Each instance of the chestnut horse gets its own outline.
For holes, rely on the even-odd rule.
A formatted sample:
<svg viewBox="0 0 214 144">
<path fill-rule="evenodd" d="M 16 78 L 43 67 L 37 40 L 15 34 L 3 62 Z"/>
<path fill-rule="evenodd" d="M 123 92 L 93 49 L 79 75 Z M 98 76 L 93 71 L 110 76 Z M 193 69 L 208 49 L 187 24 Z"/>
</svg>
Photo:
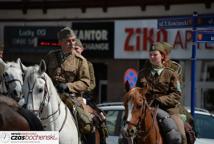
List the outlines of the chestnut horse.
<svg viewBox="0 0 214 144">
<path fill-rule="evenodd" d="M 13 99 L 9 97 L 1 95 L 0 98 L 0 131 L 27 131 L 34 130 L 38 131 L 43 130 L 42 126 L 38 118 L 31 112 L 25 109 L 19 107 L 17 102 Z"/>
<path fill-rule="evenodd" d="M 126 122 L 125 126 L 123 130 L 126 136 L 131 138 L 131 142 L 137 144 L 163 144 L 163 139 L 161 135 L 157 120 L 156 121 L 157 109 L 155 108 L 151 108 L 149 104 L 147 103 L 145 95 L 147 91 L 147 90 L 146 86 L 144 89 L 137 87 L 135 87 L 128 91 L 125 96 L 124 99 L 125 112 Z"/>
</svg>

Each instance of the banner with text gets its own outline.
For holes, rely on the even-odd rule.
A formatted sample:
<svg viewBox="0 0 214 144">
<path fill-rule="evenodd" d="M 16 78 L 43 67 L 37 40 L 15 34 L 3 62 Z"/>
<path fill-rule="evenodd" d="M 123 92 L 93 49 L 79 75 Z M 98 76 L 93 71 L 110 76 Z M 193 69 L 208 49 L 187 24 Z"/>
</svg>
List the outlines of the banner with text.
<svg viewBox="0 0 214 144">
<path fill-rule="evenodd" d="M 153 42 L 164 41 L 168 42 L 173 45 L 173 49 L 171 53 L 171 58 L 176 59 L 191 59 L 192 41 L 192 32 L 191 28 L 187 28 L 179 29 L 181 28 L 165 29 L 158 29 L 158 19 L 151 19 L 149 20 L 121 20 L 115 21 L 115 46 L 114 57 L 117 59 L 147 59 L 149 55 L 149 48 Z M 214 59 L 213 55 L 214 49 L 214 43 L 210 43 L 206 42 L 207 43 L 198 43 L 197 58 L 202 59 Z M 213 28 L 200 28 L 200 30 L 204 30 L 204 29 L 208 30 Z"/>
<path fill-rule="evenodd" d="M 73 28 L 77 36 L 81 41 L 82 42 L 85 49 L 84 53 L 83 53 L 88 59 L 88 57 L 95 58 L 113 58 L 114 46 L 114 22 L 73 22 L 72 25 L 72 30 Z"/>
</svg>

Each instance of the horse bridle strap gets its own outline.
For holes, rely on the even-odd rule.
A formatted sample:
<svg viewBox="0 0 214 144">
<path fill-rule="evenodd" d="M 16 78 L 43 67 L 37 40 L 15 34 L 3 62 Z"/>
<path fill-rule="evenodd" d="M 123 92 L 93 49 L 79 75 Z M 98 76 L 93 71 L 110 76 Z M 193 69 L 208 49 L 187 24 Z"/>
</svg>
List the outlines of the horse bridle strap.
<svg viewBox="0 0 214 144">
<path fill-rule="evenodd" d="M 49 102 L 50 98 L 50 94 L 49 96 L 47 88 L 47 84 L 46 83 L 47 83 L 45 78 L 43 77 L 41 77 L 45 82 L 45 90 L 43 99 L 38 110 L 34 110 L 34 104 L 33 95 L 33 91 L 36 81 L 34 81 L 33 85 L 30 89 L 30 84 L 28 81 L 28 86 L 29 90 L 26 103 L 28 103 L 29 99 L 29 96 L 32 95 L 32 100 L 33 110 L 34 112 L 38 111 L 39 112 L 39 116 L 43 111 L 45 102 L 46 98 L 47 98 L 48 98 L 48 102 Z M 47 93 L 48 95 L 48 97 L 47 96 Z"/>
<path fill-rule="evenodd" d="M 22 84 L 22 82 L 18 79 L 14 79 L 8 80 L 4 74 L 2 78 L 2 83 L 4 83 L 6 90 L 6 91 L 0 94 L 7 95 L 8 95 L 9 88 L 9 84 L 13 82 L 17 82 L 16 81 L 20 82 L 21 86 Z"/>
<path fill-rule="evenodd" d="M 65 105 L 65 110 L 66 114 L 65 112 L 65 117 L 62 124 L 61 129 L 60 127 L 59 132 L 63 129 L 64 126 L 67 119 L 67 117 L 68 113 L 67 115 L 68 111 L 67 113 L 68 109 Z"/>
<path fill-rule="evenodd" d="M 138 125 L 137 123 L 137 128 L 138 132 L 136 133 L 144 133 L 143 140 L 144 138 L 144 142 L 147 137 L 150 131 L 154 125 L 157 113 L 157 108 L 156 106 L 155 110 L 153 114 L 152 125 L 145 131 L 141 131 L 139 130 L 140 128 L 141 123 L 144 119 L 144 123 L 145 125 L 145 120 L 146 112 L 147 108 L 150 108 L 150 104 L 149 106 L 146 100 L 144 104 L 145 106 L 146 107 L 142 108 L 142 112 L 145 114 L 141 117 L 140 118 Z M 143 109 L 145 109 L 144 113 L 143 110 Z M 141 136 L 142 138 L 142 135 Z"/>
<path fill-rule="evenodd" d="M 40 118 L 41 120 L 45 120 L 48 119 L 58 113 L 57 112 L 61 113 L 60 112 L 60 105 L 62 101 L 61 100 L 58 104 L 58 109 L 56 111 L 49 115 L 45 117 Z"/>
</svg>

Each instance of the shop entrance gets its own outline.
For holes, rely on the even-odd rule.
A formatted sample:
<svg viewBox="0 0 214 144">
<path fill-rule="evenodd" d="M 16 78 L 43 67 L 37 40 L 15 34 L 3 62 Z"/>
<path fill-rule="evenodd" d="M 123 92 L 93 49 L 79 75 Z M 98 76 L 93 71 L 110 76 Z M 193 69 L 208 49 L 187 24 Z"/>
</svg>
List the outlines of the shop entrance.
<svg viewBox="0 0 214 144">
<path fill-rule="evenodd" d="M 95 75 L 96 81 L 95 95 L 95 97 L 94 97 L 96 102 L 99 103 L 106 102 L 107 100 L 107 65 L 103 63 L 93 63 Z"/>
</svg>

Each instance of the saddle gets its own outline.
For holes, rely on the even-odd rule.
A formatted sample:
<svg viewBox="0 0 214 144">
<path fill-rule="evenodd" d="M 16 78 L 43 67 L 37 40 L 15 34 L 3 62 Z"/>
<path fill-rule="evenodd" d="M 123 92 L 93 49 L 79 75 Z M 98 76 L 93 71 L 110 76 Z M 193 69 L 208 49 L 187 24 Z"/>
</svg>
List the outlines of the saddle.
<svg viewBox="0 0 214 144">
<path fill-rule="evenodd" d="M 106 119 L 103 111 L 97 107 L 95 103 L 86 99 L 87 104 L 85 103 L 82 104 L 84 111 L 88 112 L 90 115 L 92 119 L 93 123 L 93 124 L 99 131 L 102 137 L 105 138 L 108 136 L 108 132 L 106 124 Z"/>
<path fill-rule="evenodd" d="M 81 97 L 77 97 L 64 93 L 66 94 L 61 94 L 60 96 L 62 100 L 67 106 L 69 108 L 71 112 L 74 117 L 78 127 L 79 127 L 80 132 L 83 134 L 85 134 L 93 132 L 93 125 L 92 120 L 90 114 L 86 111 L 84 109 L 82 105 L 83 102 L 81 101 Z"/>
</svg>

